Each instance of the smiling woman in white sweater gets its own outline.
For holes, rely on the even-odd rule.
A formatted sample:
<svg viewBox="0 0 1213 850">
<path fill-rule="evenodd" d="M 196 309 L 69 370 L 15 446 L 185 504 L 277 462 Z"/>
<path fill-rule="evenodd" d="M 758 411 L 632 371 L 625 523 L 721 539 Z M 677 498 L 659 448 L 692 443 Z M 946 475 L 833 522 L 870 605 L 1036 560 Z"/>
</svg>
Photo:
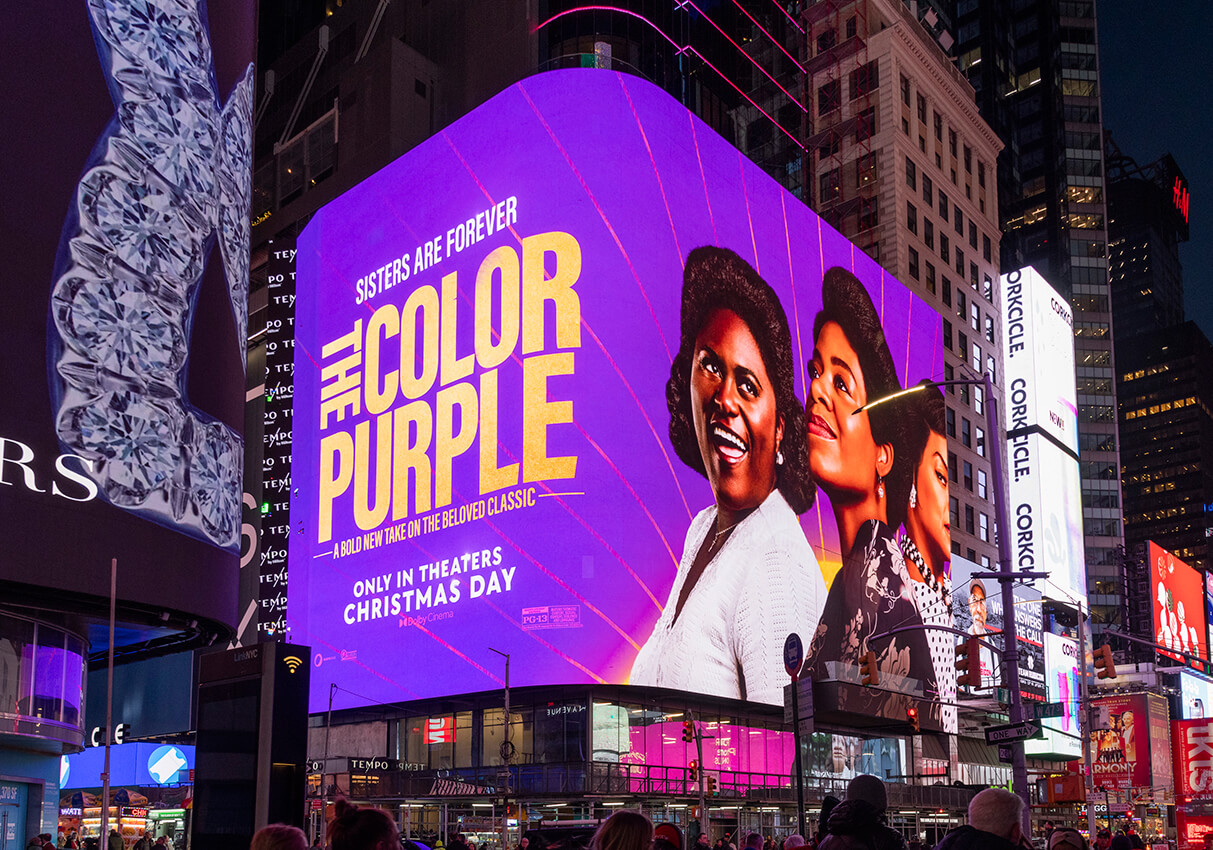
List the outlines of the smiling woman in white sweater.
<svg viewBox="0 0 1213 850">
<path fill-rule="evenodd" d="M 630 682 L 772 703 L 782 702 L 782 646 L 788 632 L 814 633 L 826 596 L 823 577 L 796 518 L 813 504 L 815 489 L 809 474 L 802 405 L 794 393 L 794 369 L 787 318 L 775 293 L 742 258 L 725 249 L 705 247 L 692 250 L 685 267 L 681 316 L 681 342 L 667 385 L 671 443 L 682 461 L 707 477 L 715 502 L 693 519 L 667 604 L 632 668 Z"/>
</svg>

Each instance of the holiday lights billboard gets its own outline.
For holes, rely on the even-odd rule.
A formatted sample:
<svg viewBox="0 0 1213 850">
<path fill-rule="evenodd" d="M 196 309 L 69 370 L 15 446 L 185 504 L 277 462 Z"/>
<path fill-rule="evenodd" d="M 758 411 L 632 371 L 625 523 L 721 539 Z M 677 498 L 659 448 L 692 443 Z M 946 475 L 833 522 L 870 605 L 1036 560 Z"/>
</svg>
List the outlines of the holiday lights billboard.
<svg viewBox="0 0 1213 850">
<path fill-rule="evenodd" d="M 1147 552 L 1155 642 L 1174 651 L 1160 653 L 1165 656 L 1186 663 L 1193 663 L 1176 653 L 1185 653 L 1203 658 L 1208 658 L 1207 632 L 1204 617 L 1205 607 L 1203 575 L 1152 541 L 1147 543 Z"/>
<path fill-rule="evenodd" d="M 784 637 L 799 632 L 811 666 L 834 673 L 859 661 L 838 633 L 857 612 L 883 669 L 929 695 L 954 668 L 952 657 L 934 659 L 923 629 L 880 639 L 884 626 L 905 625 L 914 580 L 926 596 L 940 595 L 949 559 L 946 453 L 928 420 L 941 400 L 920 392 L 854 415 L 860 404 L 943 372 L 939 315 L 666 94 L 633 76 L 586 69 L 541 74 L 517 84 L 316 213 L 298 241 L 291 548 L 288 609 L 290 637 L 315 645 L 313 708 L 326 704 L 332 682 L 337 706 L 500 688 L 505 665 L 487 646 L 511 654 L 510 684 L 627 682 L 782 703 Z M 910 558 L 892 534 L 903 522 L 916 545 Z M 866 574 L 890 597 L 888 607 L 864 590 Z"/>
</svg>

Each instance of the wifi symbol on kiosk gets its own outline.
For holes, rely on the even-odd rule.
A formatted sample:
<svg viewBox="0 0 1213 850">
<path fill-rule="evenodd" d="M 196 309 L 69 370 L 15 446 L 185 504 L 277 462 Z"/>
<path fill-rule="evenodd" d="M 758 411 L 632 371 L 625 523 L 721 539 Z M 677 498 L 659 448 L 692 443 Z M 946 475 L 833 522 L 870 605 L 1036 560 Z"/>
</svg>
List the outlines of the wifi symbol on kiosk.
<svg viewBox="0 0 1213 850">
<path fill-rule="evenodd" d="M 302 659 L 296 656 L 286 656 L 283 660 L 283 662 L 291 674 L 294 674 L 303 663 Z"/>
</svg>

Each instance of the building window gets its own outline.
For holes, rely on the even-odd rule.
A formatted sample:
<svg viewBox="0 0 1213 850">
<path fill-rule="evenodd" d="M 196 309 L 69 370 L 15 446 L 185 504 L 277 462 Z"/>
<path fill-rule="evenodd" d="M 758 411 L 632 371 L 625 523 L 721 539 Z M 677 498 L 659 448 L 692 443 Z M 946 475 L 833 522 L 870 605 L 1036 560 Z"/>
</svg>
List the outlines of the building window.
<svg viewBox="0 0 1213 850">
<path fill-rule="evenodd" d="M 908 248 L 908 272 L 910 277 L 915 280 L 918 280 L 920 276 L 919 255 L 917 251 L 913 248 Z"/>
<path fill-rule="evenodd" d="M 862 231 L 874 228 L 878 223 L 878 204 L 876 198 L 860 199 L 858 218 L 858 230 Z"/>
<path fill-rule="evenodd" d="M 876 112 L 875 107 L 870 107 L 860 112 L 857 117 L 857 121 L 855 137 L 855 142 L 860 142 L 865 140 L 876 134 L 877 130 L 876 125 Z"/>
<path fill-rule="evenodd" d="M 992 244 L 989 236 L 982 234 L 982 251 L 983 259 L 987 262 L 992 262 Z"/>
<path fill-rule="evenodd" d="M 970 285 L 973 290 L 976 291 L 978 287 L 978 267 L 976 263 L 972 261 L 969 262 L 970 281 Z"/>
<path fill-rule="evenodd" d="M 950 281 L 947 277 L 942 277 L 942 298 L 944 305 L 950 307 L 952 304 L 952 287 Z"/>
<path fill-rule="evenodd" d="M 922 177 L 922 194 L 924 202 L 930 207 L 933 206 L 933 183 L 930 177 L 925 174 Z"/>
<path fill-rule="evenodd" d="M 924 216 L 924 242 L 927 248 L 934 250 L 935 246 L 934 233 L 934 226 L 932 221 Z"/>
<path fill-rule="evenodd" d="M 980 385 L 974 385 L 973 389 L 974 411 L 978 414 L 982 414 L 983 410 L 984 388 Z"/>
<path fill-rule="evenodd" d="M 974 302 L 969 304 L 970 310 L 970 326 L 975 331 L 980 331 L 980 310 L 977 303 Z"/>
<path fill-rule="evenodd" d="M 837 42 L 836 30 L 830 29 L 820 33 L 817 37 L 817 50 L 818 54 L 825 52 L 835 46 Z"/>
<path fill-rule="evenodd" d="M 876 171 L 877 160 L 876 151 L 862 155 L 856 159 L 856 186 L 861 187 L 865 186 L 872 182 L 877 177 L 877 169 Z"/>
<path fill-rule="evenodd" d="M 915 163 L 908 155 L 905 160 L 905 173 L 906 185 L 913 190 L 917 190 L 916 182 L 917 176 Z"/>
<path fill-rule="evenodd" d="M 965 233 L 963 223 L 963 215 L 961 210 L 958 205 L 953 205 L 953 211 L 954 215 L 953 220 L 954 228 L 957 235 L 963 239 Z"/>
<path fill-rule="evenodd" d="M 959 514 L 959 502 L 957 497 L 949 496 L 949 505 L 950 523 L 953 528 L 958 528 L 960 523 Z M 958 544 L 954 539 L 953 544 L 956 548 L 956 552 L 959 552 Z"/>
<path fill-rule="evenodd" d="M 956 438 L 956 420 L 955 411 L 950 408 L 946 408 L 945 415 L 945 425 L 948 437 Z"/>
<path fill-rule="evenodd" d="M 967 418 L 961 417 L 961 439 L 962 445 L 968 448 L 972 447 L 971 423 Z"/>
<path fill-rule="evenodd" d="M 918 120 L 925 125 L 927 119 L 926 116 L 927 112 L 926 97 L 921 93 L 917 93 L 917 112 Z"/>
<path fill-rule="evenodd" d="M 904 75 L 900 75 L 900 86 L 902 101 L 907 106 L 911 106 L 911 97 L 910 80 Z"/>
<path fill-rule="evenodd" d="M 943 322 L 943 339 L 945 346 L 945 348 L 950 350 L 952 347 L 953 327 L 950 321 L 945 319 Z M 946 278 L 945 280 L 945 287 L 946 285 Z"/>
<path fill-rule="evenodd" d="M 993 320 L 991 316 L 987 315 L 985 318 L 985 335 L 988 342 L 992 343 L 996 343 Z"/>
<path fill-rule="evenodd" d="M 932 263 L 926 261 L 925 266 L 925 284 L 928 291 L 933 295 L 936 291 L 936 269 Z"/>
<path fill-rule="evenodd" d="M 981 372 L 982 352 L 979 343 L 973 341 L 972 346 L 972 366 L 974 371 Z"/>
<path fill-rule="evenodd" d="M 857 22 L 855 16 L 851 16 L 845 23 L 845 28 L 846 38 L 850 39 L 855 37 L 857 33 Z"/>
<path fill-rule="evenodd" d="M 976 451 L 979 456 L 984 457 L 985 453 L 984 430 L 980 427 L 975 427 Z"/>
<path fill-rule="evenodd" d="M 969 534 L 975 534 L 974 511 L 972 506 L 966 504 L 964 509 L 965 515 L 965 531 Z"/>
<path fill-rule="evenodd" d="M 831 132 L 826 136 L 818 150 L 819 152 L 819 162 L 838 154 L 840 149 L 840 136 Z"/>
<path fill-rule="evenodd" d="M 879 82 L 878 60 L 875 59 L 865 65 L 854 70 L 850 75 L 850 99 L 854 100 L 867 95 L 878 88 Z"/>
<path fill-rule="evenodd" d="M 962 482 L 965 489 L 972 492 L 973 488 L 973 465 L 968 461 L 963 461 L 962 465 L 963 469 L 962 478 Z"/>
<path fill-rule="evenodd" d="M 984 500 L 988 499 L 987 473 L 981 469 L 977 469 L 977 495 Z"/>
<path fill-rule="evenodd" d="M 818 115 L 824 115 L 840 107 L 841 105 L 841 84 L 839 80 L 832 80 L 819 87 L 817 96 L 818 110 Z"/>
<path fill-rule="evenodd" d="M 987 301 L 993 302 L 992 281 L 991 277 L 988 275 L 984 275 L 983 290 L 983 295 Z"/>
<path fill-rule="evenodd" d="M 950 156 L 954 158 L 957 156 L 957 133 L 953 130 L 949 129 L 948 133 L 949 147 Z M 955 182 L 955 178 L 953 178 L 953 182 Z"/>
<path fill-rule="evenodd" d="M 978 246 L 977 239 L 977 229 L 974 221 L 970 219 L 968 224 L 969 242 L 972 249 L 976 250 Z"/>
<path fill-rule="evenodd" d="M 934 132 L 936 140 L 942 142 L 942 131 L 943 123 L 941 114 L 934 111 L 933 116 Z"/>
<path fill-rule="evenodd" d="M 965 270 L 965 258 L 963 250 L 958 245 L 955 252 L 956 261 L 955 266 L 956 273 L 962 277 L 962 280 Z"/>
<path fill-rule="evenodd" d="M 950 263 L 951 259 L 950 247 L 950 243 L 948 235 L 941 231 L 939 235 L 939 243 L 940 247 L 939 254 L 940 258 L 946 263 Z"/>
<path fill-rule="evenodd" d="M 978 515 L 979 524 L 978 525 L 978 535 L 981 540 L 985 542 L 989 542 L 989 520 L 987 515 L 983 512 Z"/>
<path fill-rule="evenodd" d="M 918 231 L 918 222 L 917 209 L 911 202 L 907 201 L 906 206 L 906 220 L 907 228 L 910 233 L 917 235 Z"/>
<path fill-rule="evenodd" d="M 819 178 L 819 201 L 824 204 L 834 202 L 840 198 L 840 169 L 834 168 L 821 174 Z"/>
<path fill-rule="evenodd" d="M 971 174 L 972 172 L 972 153 L 971 148 L 966 144 L 963 148 L 963 159 L 965 172 Z"/>
<path fill-rule="evenodd" d="M 945 193 L 941 189 L 938 193 L 939 199 L 939 214 L 944 222 L 948 222 L 949 208 L 950 208 L 949 201 Z"/>
<path fill-rule="evenodd" d="M 958 470 L 959 468 L 956 453 L 948 451 L 948 460 L 949 478 L 952 483 L 958 483 Z"/>
<path fill-rule="evenodd" d="M 984 188 L 986 184 L 986 168 L 984 162 L 979 161 L 978 166 L 978 186 Z"/>
</svg>

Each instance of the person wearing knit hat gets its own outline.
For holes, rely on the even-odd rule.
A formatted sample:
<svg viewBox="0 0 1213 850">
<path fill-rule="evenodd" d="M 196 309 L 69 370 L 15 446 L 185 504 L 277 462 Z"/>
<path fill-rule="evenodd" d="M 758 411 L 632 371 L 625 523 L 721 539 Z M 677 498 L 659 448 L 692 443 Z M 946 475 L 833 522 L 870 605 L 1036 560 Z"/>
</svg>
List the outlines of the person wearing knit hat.
<svg viewBox="0 0 1213 850">
<path fill-rule="evenodd" d="M 883 781 L 874 775 L 862 774 L 853 778 L 850 782 L 847 789 L 847 800 L 863 800 L 871 804 L 873 808 L 882 813 L 887 809 L 887 792 Z"/>
<path fill-rule="evenodd" d="M 898 831 L 889 827 L 885 822 L 885 812 L 887 808 L 887 793 L 883 782 L 876 776 L 863 774 L 852 779 L 848 786 L 846 799 L 835 807 L 828 820 L 828 834 L 820 844 L 820 850 L 908 850 L 906 840 Z"/>
</svg>

